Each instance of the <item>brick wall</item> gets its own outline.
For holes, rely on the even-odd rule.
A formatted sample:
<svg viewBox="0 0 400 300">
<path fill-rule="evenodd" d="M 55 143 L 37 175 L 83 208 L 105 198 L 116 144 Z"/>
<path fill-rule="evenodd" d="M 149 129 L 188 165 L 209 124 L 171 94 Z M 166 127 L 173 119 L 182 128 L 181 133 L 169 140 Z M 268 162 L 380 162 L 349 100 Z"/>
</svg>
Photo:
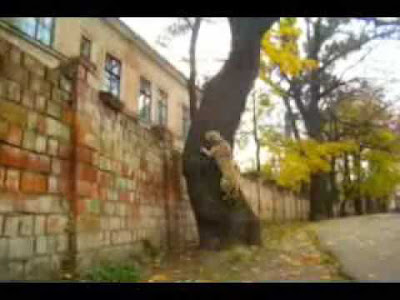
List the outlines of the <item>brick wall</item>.
<svg viewBox="0 0 400 300">
<path fill-rule="evenodd" d="M 168 134 L 154 128 L 150 129 L 139 124 L 136 118 L 125 110 L 114 110 L 102 101 L 97 90 L 92 87 L 87 79 L 92 74 L 82 66 L 79 66 L 76 90 L 77 111 L 76 116 L 76 186 L 76 231 L 78 259 L 78 268 L 84 268 L 92 264 L 92 262 L 110 258 L 121 260 L 126 258 L 141 247 L 141 241 L 146 240 L 156 247 L 167 247 L 169 242 L 176 247 L 185 246 L 187 242 L 196 242 L 195 223 L 188 199 L 182 196 L 183 179 L 180 172 L 179 155 L 172 150 L 172 140 L 168 138 Z"/>
<path fill-rule="evenodd" d="M 99 91 L 94 88 L 96 73 L 84 62 L 74 59 L 56 69 L 50 69 L 2 38 L 0 44 L 0 279 L 19 279 L 56 278 L 62 269 L 83 269 L 105 260 L 122 260 L 141 250 L 144 239 L 156 247 L 184 247 L 189 243 L 196 243 L 197 235 L 194 218 L 181 174 L 179 154 L 173 148 L 173 141 L 168 133 L 156 128 L 144 128 L 126 109 L 116 110 L 99 99 Z"/>
<path fill-rule="evenodd" d="M 144 240 L 156 247 L 178 249 L 198 242 L 197 230 L 181 169 L 180 153 L 174 149 L 175 141 L 171 134 L 159 128 L 146 128 L 125 108 L 117 108 L 104 102 L 95 86 L 99 79 L 91 66 L 78 59 L 72 59 L 56 69 L 48 68 L 14 45 L 0 38 L 0 279 L 41 279 L 58 278 L 61 271 L 82 270 L 107 260 L 124 261 L 142 249 Z M 290 220 L 305 217 L 307 210 L 305 203 L 293 195 L 270 187 L 262 187 L 262 215 L 263 219 Z M 258 213 L 255 183 L 247 180 L 243 185 L 254 210 Z"/>
<path fill-rule="evenodd" d="M 24 53 L 4 40 L 0 40 L 0 275 L 0 279 L 27 278 L 36 278 L 40 276 L 53 276 L 52 272 L 60 268 L 63 256 L 68 248 L 68 236 L 65 230 L 68 220 L 69 203 L 67 193 L 69 181 L 68 174 L 70 141 L 71 85 L 69 81 L 61 76 L 59 72 L 47 69 L 28 54 Z"/>
</svg>

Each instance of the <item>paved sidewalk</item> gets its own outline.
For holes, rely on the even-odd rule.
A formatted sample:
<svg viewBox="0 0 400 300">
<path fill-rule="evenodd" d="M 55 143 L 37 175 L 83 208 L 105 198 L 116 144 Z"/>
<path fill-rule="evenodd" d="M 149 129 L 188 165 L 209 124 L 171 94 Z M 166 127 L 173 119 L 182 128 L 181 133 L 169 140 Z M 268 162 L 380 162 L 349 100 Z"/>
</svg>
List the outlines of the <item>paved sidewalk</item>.
<svg viewBox="0 0 400 300">
<path fill-rule="evenodd" d="M 400 214 L 378 214 L 366 216 L 351 217 L 320 222 L 316 225 L 322 248 L 326 248 L 336 256 L 341 263 L 343 272 L 355 280 L 366 281 L 400 281 Z"/>
</svg>

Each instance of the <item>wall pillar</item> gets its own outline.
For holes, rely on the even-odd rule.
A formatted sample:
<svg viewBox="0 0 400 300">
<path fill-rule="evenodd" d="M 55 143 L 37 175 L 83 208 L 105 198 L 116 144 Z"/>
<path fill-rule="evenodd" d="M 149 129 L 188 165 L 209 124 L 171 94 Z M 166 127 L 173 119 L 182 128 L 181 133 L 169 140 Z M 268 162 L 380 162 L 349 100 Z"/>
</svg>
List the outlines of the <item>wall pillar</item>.
<svg viewBox="0 0 400 300">
<path fill-rule="evenodd" d="M 79 145 L 82 138 L 81 129 L 83 125 L 79 123 L 80 119 L 79 113 L 80 108 L 87 97 L 88 85 L 87 80 L 89 71 L 94 75 L 95 67 L 81 58 L 74 58 L 60 66 L 60 71 L 72 82 L 72 94 L 71 113 L 70 117 L 71 121 L 71 137 L 69 163 L 69 172 L 67 195 L 70 205 L 68 224 L 67 228 L 68 236 L 68 251 L 62 265 L 62 270 L 64 278 L 68 279 L 77 276 L 76 272 L 78 261 L 78 219 L 81 212 L 82 200 L 80 196 L 79 185 L 79 162 L 82 158 L 83 150 Z M 85 162 L 92 163 L 91 158 Z"/>
</svg>

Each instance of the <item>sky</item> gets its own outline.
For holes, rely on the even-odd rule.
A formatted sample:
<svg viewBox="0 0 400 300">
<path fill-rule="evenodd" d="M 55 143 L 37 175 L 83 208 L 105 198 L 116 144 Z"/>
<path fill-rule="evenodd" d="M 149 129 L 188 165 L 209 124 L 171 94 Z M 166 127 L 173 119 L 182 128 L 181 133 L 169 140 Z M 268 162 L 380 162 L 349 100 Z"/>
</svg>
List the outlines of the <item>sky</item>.
<svg viewBox="0 0 400 300">
<path fill-rule="evenodd" d="M 355 65 L 345 76 L 349 78 L 356 76 L 371 79 L 378 84 L 384 84 L 388 100 L 398 100 L 400 107 L 400 40 L 393 41 L 381 40 L 370 44 L 374 49 L 362 64 Z M 230 48 L 230 32 L 227 18 L 212 18 L 213 24 L 203 23 L 200 29 L 197 50 L 197 65 L 199 76 L 211 76 L 217 73 L 222 66 L 224 61 L 228 56 Z M 166 27 L 176 20 L 176 18 L 163 17 L 139 17 L 135 18 L 122 18 L 120 19 L 141 36 L 155 49 L 176 67 L 186 75 L 189 76 L 189 65 L 181 58 L 188 57 L 189 45 L 189 40 L 188 35 L 176 38 L 165 48 L 161 46 L 157 43 L 158 37 L 165 32 Z M 246 149 L 235 153 L 236 159 L 243 165 L 247 165 L 251 159 L 254 152 L 254 145 L 250 143 Z M 339 66 L 338 64 L 338 69 L 343 69 L 347 66 L 353 64 L 357 57 L 351 56 Z M 275 121 L 282 120 L 283 114 L 283 109 L 280 109 L 275 116 Z"/>
<path fill-rule="evenodd" d="M 189 77 L 189 67 L 187 63 L 182 61 L 182 57 L 188 57 L 189 45 L 188 35 L 174 39 L 167 48 L 164 48 L 157 43 L 158 38 L 165 30 L 167 26 L 174 22 L 177 18 L 159 17 L 140 17 L 136 18 L 119 18 L 124 22 L 148 42 L 155 49 L 180 70 Z M 220 59 L 226 59 L 228 55 L 230 47 L 230 32 L 228 23 L 226 18 L 212 18 L 215 24 L 202 24 L 199 34 L 197 53 L 198 74 L 214 74 L 219 70 L 224 61 L 217 61 Z"/>
</svg>

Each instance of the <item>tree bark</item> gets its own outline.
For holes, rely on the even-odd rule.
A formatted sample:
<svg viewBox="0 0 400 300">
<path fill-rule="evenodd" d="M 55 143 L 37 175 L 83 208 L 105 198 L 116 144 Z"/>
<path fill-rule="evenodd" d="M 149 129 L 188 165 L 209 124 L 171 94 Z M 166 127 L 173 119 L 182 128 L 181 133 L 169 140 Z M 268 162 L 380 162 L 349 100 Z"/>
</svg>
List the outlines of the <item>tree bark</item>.
<svg viewBox="0 0 400 300">
<path fill-rule="evenodd" d="M 289 115 L 290 122 L 293 132 L 294 136 L 297 141 L 300 141 L 300 134 L 298 128 L 297 129 L 296 119 L 290 104 L 289 97 L 285 96 L 284 95 L 283 100 L 284 104 Z"/>
<path fill-rule="evenodd" d="M 339 197 L 339 190 L 337 185 L 336 176 L 336 159 L 332 157 L 331 162 L 331 170 L 329 173 L 329 183 L 330 181 L 329 187 L 330 185 L 329 194 L 329 198 L 327 202 L 326 200 L 326 208 L 327 214 L 329 218 L 333 218 L 334 216 L 334 211 L 333 209 L 334 205 L 338 203 Z"/>
<path fill-rule="evenodd" d="M 329 174 L 321 173 L 311 175 L 310 183 L 310 215 L 309 217 L 311 221 L 318 221 L 322 220 L 327 219 L 329 215 L 326 203 L 328 199 L 326 199 L 329 195 L 327 189 L 327 183 L 329 179 Z"/>
<path fill-rule="evenodd" d="M 365 199 L 365 201 L 366 205 L 365 210 L 367 214 L 373 214 L 374 212 L 373 204 L 373 200 L 370 196 L 366 196 Z"/>
<path fill-rule="evenodd" d="M 257 109 L 256 104 L 257 106 L 256 95 L 254 94 L 252 95 L 253 107 L 252 105 L 253 111 L 253 133 L 254 141 L 256 146 L 255 157 L 256 161 L 257 181 L 257 197 L 258 211 L 259 217 L 261 220 L 261 159 L 260 157 L 261 145 L 258 133 L 258 124 Z"/>
<path fill-rule="evenodd" d="M 235 133 L 239 124 L 241 115 L 245 107 L 246 98 L 258 74 L 260 59 L 260 44 L 263 33 L 279 18 L 229 18 L 230 27 L 232 36 L 231 51 L 228 59 L 218 74 L 208 82 L 204 90 L 200 106 L 191 123 L 183 155 L 184 171 L 190 199 L 198 226 L 201 248 L 215 249 L 236 241 L 241 243 L 254 244 L 260 243 L 260 226 L 259 221 L 247 203 L 243 203 L 243 208 L 239 210 L 234 210 L 227 206 L 221 198 L 220 180 L 221 174 L 215 162 L 201 155 L 200 149 L 204 144 L 204 133 L 210 130 L 217 130 L 232 146 Z"/>
<path fill-rule="evenodd" d="M 329 214 L 328 214 L 326 202 L 329 195 L 327 188 L 327 185 L 329 181 L 329 174 L 319 173 L 311 176 L 310 181 L 310 220 L 315 221 L 323 220 L 328 218 Z M 314 100 L 315 105 L 310 106 L 304 119 L 308 135 L 313 139 L 319 142 L 323 141 L 321 134 L 322 121 L 319 109 L 318 108 L 316 100 Z M 310 101 L 313 103 L 313 100 Z"/>
<path fill-rule="evenodd" d="M 358 215 L 362 215 L 364 212 L 362 203 L 361 188 L 361 150 L 360 153 L 356 153 L 354 156 L 355 167 L 357 179 L 357 194 L 354 200 L 355 213 Z"/>
</svg>

